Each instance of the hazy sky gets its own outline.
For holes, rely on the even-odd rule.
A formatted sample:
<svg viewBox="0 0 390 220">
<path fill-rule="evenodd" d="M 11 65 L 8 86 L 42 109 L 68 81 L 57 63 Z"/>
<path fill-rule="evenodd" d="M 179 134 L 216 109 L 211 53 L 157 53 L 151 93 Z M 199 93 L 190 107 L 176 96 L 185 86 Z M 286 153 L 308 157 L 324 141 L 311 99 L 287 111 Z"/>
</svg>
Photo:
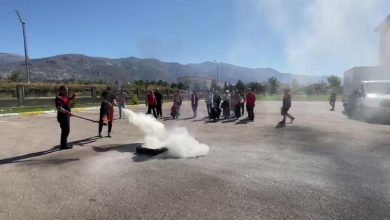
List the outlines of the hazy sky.
<svg viewBox="0 0 390 220">
<path fill-rule="evenodd" d="M 334 74 L 341 75 L 345 70 L 357 65 L 376 65 L 378 61 L 378 50 L 379 34 L 373 31 L 377 26 L 390 12 L 390 1 L 386 0 L 109 0 L 0 0 L 0 52 L 23 54 L 23 47 L 21 27 L 16 16 L 14 9 L 19 9 L 27 24 L 28 48 L 32 59 L 60 54 L 73 53 L 114 58 L 134 56 L 144 58 L 157 58 L 164 61 L 174 61 L 184 64 L 216 60 L 247 67 L 270 67 L 280 71 L 311 75 Z"/>
</svg>

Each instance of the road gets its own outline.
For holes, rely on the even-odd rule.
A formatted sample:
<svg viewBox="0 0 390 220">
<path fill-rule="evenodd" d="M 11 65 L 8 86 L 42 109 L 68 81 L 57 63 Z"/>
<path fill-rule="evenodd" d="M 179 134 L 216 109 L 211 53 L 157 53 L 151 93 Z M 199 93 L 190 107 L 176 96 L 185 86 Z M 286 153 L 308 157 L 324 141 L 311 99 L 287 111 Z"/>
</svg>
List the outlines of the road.
<svg viewBox="0 0 390 220">
<path fill-rule="evenodd" d="M 276 126 L 281 117 L 279 113 L 280 102 L 258 102 L 255 111 L 255 122 L 235 121 L 224 121 L 209 123 L 205 120 L 205 106 L 201 103 L 199 117 L 194 119 L 188 105 L 183 106 L 180 120 L 159 119 L 168 127 L 185 126 L 197 140 L 210 146 L 210 153 L 205 157 L 174 159 L 160 155 L 153 157 L 135 154 L 135 147 L 142 144 L 143 134 L 125 120 L 114 120 L 112 138 L 97 138 L 97 124 L 72 117 L 69 141 L 74 143 L 74 149 L 61 151 L 52 148 L 58 144 L 60 131 L 54 115 L 31 116 L 0 118 L 0 219 L 390 219 L 390 126 L 351 120 L 341 113 L 341 103 L 337 103 L 336 111 L 330 111 L 327 102 L 294 102 L 291 112 L 296 118 L 295 122 L 282 127 Z M 77 114 L 93 119 L 97 119 L 97 110 Z M 164 115 L 168 115 L 169 106 L 164 106 Z M 135 107 L 135 111 L 145 111 L 145 107 Z"/>
</svg>

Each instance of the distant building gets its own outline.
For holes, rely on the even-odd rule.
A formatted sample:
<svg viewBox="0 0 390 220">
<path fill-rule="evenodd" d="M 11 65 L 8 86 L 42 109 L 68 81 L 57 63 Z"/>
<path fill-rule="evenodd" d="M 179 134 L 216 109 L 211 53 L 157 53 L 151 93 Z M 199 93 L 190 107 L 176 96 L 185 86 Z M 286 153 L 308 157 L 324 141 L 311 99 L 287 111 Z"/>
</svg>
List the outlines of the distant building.
<svg viewBox="0 0 390 220">
<path fill-rule="evenodd" d="M 379 66 L 381 66 L 390 67 L 390 14 L 374 31 L 379 32 L 380 36 L 379 49 Z"/>
<path fill-rule="evenodd" d="M 185 87 L 187 87 L 191 90 L 203 91 L 210 90 L 210 89 L 212 86 L 212 84 L 213 80 L 205 77 L 199 76 L 182 76 L 184 77 L 180 77 L 177 79 L 178 83 L 182 83 Z"/>
</svg>

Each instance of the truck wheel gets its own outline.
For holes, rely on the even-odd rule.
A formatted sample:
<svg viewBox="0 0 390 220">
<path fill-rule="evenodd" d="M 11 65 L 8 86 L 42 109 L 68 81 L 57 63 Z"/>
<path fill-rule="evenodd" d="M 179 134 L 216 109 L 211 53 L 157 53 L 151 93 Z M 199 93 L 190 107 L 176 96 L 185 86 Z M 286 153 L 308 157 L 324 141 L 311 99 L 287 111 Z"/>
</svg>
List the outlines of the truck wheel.
<svg viewBox="0 0 390 220">
<path fill-rule="evenodd" d="M 371 116 L 369 114 L 367 107 L 366 107 L 363 105 L 359 107 L 359 111 L 361 119 L 367 122 L 369 122 L 371 120 Z"/>
</svg>

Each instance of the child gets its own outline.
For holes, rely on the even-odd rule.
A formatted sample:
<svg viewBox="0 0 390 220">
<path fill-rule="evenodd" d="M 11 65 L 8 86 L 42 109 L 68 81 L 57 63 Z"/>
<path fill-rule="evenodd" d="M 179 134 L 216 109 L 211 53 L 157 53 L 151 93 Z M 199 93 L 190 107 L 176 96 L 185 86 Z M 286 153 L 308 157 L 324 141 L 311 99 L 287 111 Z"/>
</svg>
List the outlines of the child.
<svg viewBox="0 0 390 220">
<path fill-rule="evenodd" d="M 101 133 L 102 131 L 103 125 L 108 125 L 108 133 L 107 137 L 111 137 L 110 132 L 111 134 L 112 125 L 112 121 L 108 120 L 110 109 L 112 106 L 112 104 L 106 100 L 108 93 L 109 92 L 105 91 L 101 94 L 101 105 L 100 110 L 99 125 L 98 130 L 99 128 L 98 136 L 101 137 L 102 137 Z"/>
</svg>

